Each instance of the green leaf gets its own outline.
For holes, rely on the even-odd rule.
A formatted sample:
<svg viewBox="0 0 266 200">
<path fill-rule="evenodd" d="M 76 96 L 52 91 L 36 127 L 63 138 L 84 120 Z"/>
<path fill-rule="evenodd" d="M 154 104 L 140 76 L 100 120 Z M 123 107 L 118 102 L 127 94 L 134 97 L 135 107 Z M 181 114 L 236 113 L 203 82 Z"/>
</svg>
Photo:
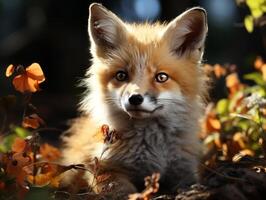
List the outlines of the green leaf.
<svg viewBox="0 0 266 200">
<path fill-rule="evenodd" d="M 11 150 L 11 147 L 14 141 L 17 136 L 13 134 L 12 134 L 10 135 L 9 135 L 3 138 L 2 143 L 0 145 L 0 151 L 2 152 L 6 152 Z"/>
<path fill-rule="evenodd" d="M 263 85 L 261 86 L 265 85 L 265 81 L 263 79 L 262 75 L 260 73 L 256 72 L 248 74 L 247 74 L 242 77 L 247 80 L 251 80 L 255 82 L 256 84 L 261 85 Z"/>
<path fill-rule="evenodd" d="M 27 130 L 23 128 L 16 126 L 14 129 L 15 134 L 20 137 L 23 138 L 25 138 L 30 135 L 30 132 Z"/>
<path fill-rule="evenodd" d="M 222 99 L 220 100 L 219 100 L 216 106 L 216 110 L 218 114 L 222 115 L 228 113 L 229 101 L 228 99 Z"/>
<path fill-rule="evenodd" d="M 249 120 L 253 120 L 253 117 L 251 115 L 243 114 L 234 113 L 230 113 L 230 116 L 235 117 L 236 117 Z"/>
<path fill-rule="evenodd" d="M 246 96 L 248 96 L 250 94 L 257 93 L 259 96 L 264 97 L 266 96 L 265 85 L 264 87 L 260 85 L 253 85 L 255 86 L 245 88 L 245 89 L 244 91 Z"/>
<path fill-rule="evenodd" d="M 246 29 L 249 33 L 253 32 L 254 28 L 253 17 L 251 15 L 247 15 L 249 16 L 246 16 L 244 20 L 244 24 Z"/>
</svg>

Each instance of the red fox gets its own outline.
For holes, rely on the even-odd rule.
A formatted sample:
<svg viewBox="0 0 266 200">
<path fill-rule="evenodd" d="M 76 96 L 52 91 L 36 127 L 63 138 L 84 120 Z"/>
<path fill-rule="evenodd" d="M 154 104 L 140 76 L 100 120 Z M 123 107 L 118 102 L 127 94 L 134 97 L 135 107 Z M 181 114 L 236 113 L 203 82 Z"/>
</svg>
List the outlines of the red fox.
<svg viewBox="0 0 266 200">
<path fill-rule="evenodd" d="M 65 136 L 64 164 L 83 163 L 89 168 L 94 162 L 95 156 L 99 159 L 97 175 L 96 180 L 97 184 L 91 185 L 96 193 L 104 193 L 107 187 L 111 187 L 110 192 L 105 195 L 112 199 L 127 199 L 127 195 L 139 191 L 144 185 L 144 178 L 154 173 L 160 173 L 160 189 L 169 193 L 176 192 L 177 188 L 185 188 L 198 181 L 198 160 L 201 149 L 197 134 L 199 130 L 199 119 L 203 111 L 202 97 L 206 91 L 206 79 L 201 64 L 207 30 L 206 12 L 203 8 L 197 7 L 187 10 L 167 24 L 156 23 L 132 24 L 124 22 L 116 15 L 98 3 L 92 3 L 89 9 L 90 13 L 88 26 L 91 45 L 92 64 L 87 73 L 84 82 L 88 89 L 85 93 L 80 105 L 83 116 L 76 120 L 70 130 L 70 136 Z M 106 144 L 101 133 L 102 124 L 106 124 L 120 136 L 116 141 L 109 145 L 107 149 L 102 153 Z M 87 173 L 82 177 L 90 184 L 95 178 L 95 174 Z M 68 179 L 73 175 L 69 174 Z"/>
</svg>

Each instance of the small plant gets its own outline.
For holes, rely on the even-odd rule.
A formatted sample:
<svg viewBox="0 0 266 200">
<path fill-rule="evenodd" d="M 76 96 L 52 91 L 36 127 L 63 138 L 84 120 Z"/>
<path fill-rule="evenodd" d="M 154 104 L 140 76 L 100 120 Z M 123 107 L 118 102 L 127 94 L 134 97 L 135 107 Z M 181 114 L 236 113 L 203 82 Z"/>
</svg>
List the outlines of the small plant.
<svg viewBox="0 0 266 200">
<path fill-rule="evenodd" d="M 216 78 L 225 77 L 225 82 L 228 92 L 228 97 L 221 99 L 215 103 L 210 103 L 206 111 L 205 119 L 203 123 L 203 127 L 204 131 L 201 135 L 206 146 L 217 159 L 234 161 L 237 157 L 246 155 L 253 156 L 266 156 L 266 147 L 265 143 L 266 139 L 266 128 L 265 124 L 266 120 L 266 65 L 260 56 L 255 61 L 254 66 L 257 71 L 243 76 L 244 80 L 252 81 L 254 83 L 250 86 L 241 82 L 238 75 L 235 71 L 235 67 L 222 67 L 217 65 L 212 68 L 212 73 Z M 210 65 L 206 67 L 210 69 Z M 211 160 L 207 160 L 208 163 Z"/>
<path fill-rule="evenodd" d="M 261 27 L 265 25 L 266 23 L 266 18 L 264 15 L 266 12 L 266 1 L 264 0 L 236 0 L 236 1 L 239 5 L 242 4 L 246 4 L 250 11 L 250 14 L 244 17 L 244 24 L 246 29 L 249 33 L 253 32 L 255 26 Z"/>
</svg>

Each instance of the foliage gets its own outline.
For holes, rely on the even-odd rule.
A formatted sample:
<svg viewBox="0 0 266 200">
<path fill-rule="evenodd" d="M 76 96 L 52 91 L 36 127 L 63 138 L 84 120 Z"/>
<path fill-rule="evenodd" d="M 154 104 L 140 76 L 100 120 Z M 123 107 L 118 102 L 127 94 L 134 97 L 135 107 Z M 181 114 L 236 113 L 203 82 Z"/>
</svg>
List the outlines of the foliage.
<svg viewBox="0 0 266 200">
<path fill-rule="evenodd" d="M 266 0 L 236 0 L 238 4 L 239 4 L 243 3 L 247 5 L 250 11 L 250 14 L 246 16 L 245 15 L 244 22 L 245 27 L 249 33 L 253 32 L 254 28 L 255 25 L 260 26 L 266 25 L 265 24 L 265 18 L 263 18 L 263 16 L 266 12 Z"/>
<path fill-rule="evenodd" d="M 83 165 L 76 165 L 64 166 L 56 163 L 62 155 L 59 149 L 46 143 L 42 144 L 38 132 L 45 128 L 45 122 L 37 113 L 37 109 L 31 102 L 32 94 L 40 90 L 39 84 L 46 80 L 39 64 L 34 63 L 28 67 L 9 65 L 6 71 L 6 77 L 14 76 L 12 83 L 13 83 L 14 88 L 22 94 L 24 98 L 24 109 L 21 124 L 14 125 L 10 124 L 9 128 L 6 128 L 6 117 L 12 108 L 16 103 L 16 97 L 11 95 L 0 98 L 0 108 L 4 115 L 4 119 L 0 133 L 0 194 L 1 198 L 16 199 L 34 199 L 33 197 L 37 195 L 42 195 L 43 199 L 52 199 L 54 188 L 58 188 L 63 173 L 71 169 L 82 169 Z M 41 191 L 35 188 L 44 188 Z"/>
<path fill-rule="evenodd" d="M 228 92 L 228 97 L 221 99 L 215 103 L 210 103 L 208 106 L 203 124 L 203 132 L 201 133 L 204 143 L 210 152 L 212 152 L 206 160 L 207 164 L 216 160 L 225 160 L 234 161 L 246 155 L 253 156 L 266 156 L 266 147 L 265 143 L 266 139 L 266 128 L 265 124 L 266 120 L 266 78 L 265 73 L 266 65 L 260 56 L 255 61 L 254 66 L 257 71 L 243 76 L 243 78 L 246 82 L 251 80 L 251 85 L 245 84 L 240 80 L 238 75 L 235 71 L 235 67 L 228 67 L 216 66 L 216 68 L 220 68 L 220 70 L 211 67 L 211 72 L 216 79 L 225 78 L 225 82 Z M 210 66 L 205 66 L 209 69 L 210 69 Z M 222 76 L 221 75 L 220 71 L 223 71 Z"/>
</svg>

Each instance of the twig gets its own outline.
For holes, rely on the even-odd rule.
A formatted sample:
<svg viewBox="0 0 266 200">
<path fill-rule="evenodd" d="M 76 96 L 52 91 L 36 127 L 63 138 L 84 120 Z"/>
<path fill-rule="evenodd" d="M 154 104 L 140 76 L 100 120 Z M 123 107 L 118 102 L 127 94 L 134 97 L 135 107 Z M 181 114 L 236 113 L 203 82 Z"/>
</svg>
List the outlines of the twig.
<svg viewBox="0 0 266 200">
<path fill-rule="evenodd" d="M 210 168 L 204 164 L 200 163 L 200 165 L 201 165 L 208 170 L 216 174 L 217 175 L 221 176 L 222 177 L 236 181 L 246 182 L 245 181 L 244 179 L 243 179 L 230 176 L 223 174 L 215 170 Z"/>
</svg>

